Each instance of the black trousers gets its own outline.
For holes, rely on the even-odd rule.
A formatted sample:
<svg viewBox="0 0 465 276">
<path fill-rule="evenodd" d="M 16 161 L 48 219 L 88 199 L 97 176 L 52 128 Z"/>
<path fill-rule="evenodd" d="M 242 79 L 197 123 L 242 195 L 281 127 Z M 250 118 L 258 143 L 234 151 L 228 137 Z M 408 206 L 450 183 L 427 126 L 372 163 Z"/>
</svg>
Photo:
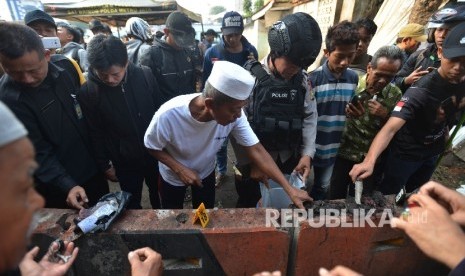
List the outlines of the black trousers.
<svg viewBox="0 0 465 276">
<path fill-rule="evenodd" d="M 329 199 L 345 199 L 348 193 L 352 198 L 355 194 L 355 186 L 350 178 L 349 173 L 354 165 L 361 162 L 356 162 L 345 159 L 338 156 L 336 159 L 331 179 L 329 193 Z M 369 194 L 373 192 L 379 185 L 381 178 L 382 180 L 383 168 L 385 164 L 384 160 L 385 156 L 379 156 L 379 161 L 375 165 L 374 171 L 372 175 L 363 181 L 363 194 Z"/>
<path fill-rule="evenodd" d="M 158 190 L 159 174 L 158 166 L 156 162 L 153 162 L 149 165 L 143 165 L 136 167 L 127 167 L 115 165 L 116 174 L 122 191 L 128 192 L 132 194 L 131 199 L 126 209 L 142 209 L 141 203 L 142 193 L 144 179 L 149 191 L 149 197 L 151 205 L 153 209 L 159 209 L 161 206 Z"/>
<path fill-rule="evenodd" d="M 193 209 L 197 209 L 200 204 L 204 202 L 205 208 L 210 209 L 214 208 L 215 198 L 215 172 L 213 169 L 212 173 L 202 180 L 203 187 L 201 188 L 197 186 L 191 186 L 192 192 L 192 204 Z M 184 199 L 187 187 L 188 186 L 174 186 L 166 181 L 161 176 L 161 193 L 162 205 L 163 209 L 183 209 Z"/>
</svg>

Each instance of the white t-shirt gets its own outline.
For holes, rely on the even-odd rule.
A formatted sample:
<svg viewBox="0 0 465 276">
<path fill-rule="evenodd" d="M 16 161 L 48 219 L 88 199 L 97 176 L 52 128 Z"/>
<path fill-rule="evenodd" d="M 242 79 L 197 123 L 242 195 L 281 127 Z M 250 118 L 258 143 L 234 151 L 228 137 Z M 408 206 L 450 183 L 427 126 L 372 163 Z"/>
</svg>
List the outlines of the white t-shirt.
<svg viewBox="0 0 465 276">
<path fill-rule="evenodd" d="M 189 103 L 196 97 L 200 95 L 200 93 L 177 96 L 163 104 L 155 114 L 145 134 L 144 141 L 146 147 L 155 150 L 161 150 L 165 149 L 172 157 L 185 166 L 197 172 L 202 180 L 205 178 L 215 169 L 215 160 L 216 154 L 227 137 L 231 133 L 239 144 L 247 147 L 257 144 L 259 141 L 250 126 L 244 113 L 234 122 L 225 126 L 220 125 L 214 120 L 207 122 L 200 122 L 193 118 L 189 109 Z M 172 170 L 163 163 L 159 162 L 159 167 L 160 173 L 164 180 L 175 186 L 185 186 L 179 178 Z"/>
</svg>

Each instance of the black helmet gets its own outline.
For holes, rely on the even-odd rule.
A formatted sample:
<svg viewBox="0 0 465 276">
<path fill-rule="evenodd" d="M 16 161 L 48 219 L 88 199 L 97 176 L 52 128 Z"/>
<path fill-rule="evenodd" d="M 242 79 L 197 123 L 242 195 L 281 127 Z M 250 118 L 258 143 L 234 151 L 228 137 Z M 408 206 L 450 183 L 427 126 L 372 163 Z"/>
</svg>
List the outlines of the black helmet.
<svg viewBox="0 0 465 276">
<path fill-rule="evenodd" d="M 433 14 L 428 21 L 427 28 L 452 27 L 461 22 L 465 21 L 465 3 L 452 3 L 445 6 Z"/>
<path fill-rule="evenodd" d="M 270 46 L 271 52 L 273 52 L 278 56 L 287 56 L 295 64 L 305 69 L 313 63 L 320 51 L 322 42 L 322 35 L 318 24 L 313 17 L 308 14 L 302 12 L 298 12 L 286 16 L 280 21 L 277 22 L 272 25 L 268 33 L 268 41 Z"/>
</svg>

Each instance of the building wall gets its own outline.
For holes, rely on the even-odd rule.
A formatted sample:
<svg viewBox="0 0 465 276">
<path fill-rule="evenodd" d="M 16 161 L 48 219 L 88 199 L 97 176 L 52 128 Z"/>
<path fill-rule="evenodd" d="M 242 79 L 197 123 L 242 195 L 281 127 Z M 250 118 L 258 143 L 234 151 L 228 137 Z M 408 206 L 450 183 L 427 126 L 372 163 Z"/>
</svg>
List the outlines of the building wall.
<svg viewBox="0 0 465 276">
<path fill-rule="evenodd" d="M 281 9 L 279 8 L 275 10 L 271 9 L 265 13 L 265 16 L 246 25 L 244 32 L 244 34 L 250 42 L 256 46 L 259 53 L 260 59 L 267 55 L 269 48 L 267 40 L 267 35 L 269 26 L 287 14 L 299 12 L 306 12 L 316 19 L 322 32 L 323 40 L 326 34 L 328 27 L 339 21 L 341 14 L 343 0 L 312 0 L 288 9 Z M 319 55 L 313 66 L 308 69 L 312 70 L 318 67 L 321 58 L 323 55 L 324 42 Z"/>
<path fill-rule="evenodd" d="M 268 29 L 265 25 L 265 19 L 261 19 L 252 22 L 246 25 L 243 34 L 249 41 L 253 45 L 257 48 L 257 51 L 259 55 L 259 60 L 263 59 L 269 52 L 269 47 L 267 37 Z"/>
<path fill-rule="evenodd" d="M 323 40 L 320 52 L 316 60 L 308 69 L 310 71 L 314 70 L 319 66 L 321 58 L 323 57 L 324 41 L 328 28 L 334 24 L 339 18 L 340 11 L 340 7 L 343 1 L 341 0 L 313 0 L 309 2 L 295 7 L 294 6 L 293 12 L 305 12 L 311 15 L 318 23 L 320 27 L 322 34 L 322 40 Z"/>
<path fill-rule="evenodd" d="M 289 9 L 283 8 L 286 1 L 276 1 L 273 7 L 266 12 L 264 16 L 257 20 L 246 25 L 245 34 L 248 39 L 258 48 L 260 58 L 264 56 L 269 52 L 267 40 L 267 34 L 269 26 L 281 18 L 288 14 L 298 12 L 305 12 L 311 15 L 318 23 L 321 29 L 323 41 L 320 53 L 316 61 L 309 69 L 310 71 L 318 67 L 320 60 L 323 55 L 323 49 L 325 48 L 324 41 L 328 28 L 333 25 L 343 20 L 355 21 L 360 18 L 366 17 L 373 18 L 380 9 L 382 2 L 394 3 L 399 2 L 398 5 L 405 6 L 405 2 L 412 2 L 415 0 L 406 0 L 401 3 L 397 0 L 309 0 L 304 3 L 293 6 L 288 3 Z M 391 20 L 393 25 L 400 23 L 395 20 Z M 409 13 L 409 8 L 403 13 Z M 379 40 L 383 40 L 382 36 L 379 36 Z M 380 26 L 380 21 L 376 23 Z M 394 16 L 396 19 L 400 16 Z M 265 4 L 269 2 L 265 0 Z"/>
</svg>

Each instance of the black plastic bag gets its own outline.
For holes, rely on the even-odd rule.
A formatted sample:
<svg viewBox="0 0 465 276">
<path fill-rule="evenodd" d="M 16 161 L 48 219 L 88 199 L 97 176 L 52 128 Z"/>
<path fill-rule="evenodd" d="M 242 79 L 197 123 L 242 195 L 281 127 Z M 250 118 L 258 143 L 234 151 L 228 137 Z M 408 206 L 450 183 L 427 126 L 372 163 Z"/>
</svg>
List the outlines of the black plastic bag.
<svg viewBox="0 0 465 276">
<path fill-rule="evenodd" d="M 79 222 L 77 222 L 77 226 L 84 234 L 89 233 L 93 233 L 101 231 L 105 231 L 124 209 L 127 205 L 130 199 L 131 195 L 130 193 L 122 191 L 107 194 L 100 198 L 96 205 L 88 209 L 82 209 L 79 213 Z"/>
</svg>

